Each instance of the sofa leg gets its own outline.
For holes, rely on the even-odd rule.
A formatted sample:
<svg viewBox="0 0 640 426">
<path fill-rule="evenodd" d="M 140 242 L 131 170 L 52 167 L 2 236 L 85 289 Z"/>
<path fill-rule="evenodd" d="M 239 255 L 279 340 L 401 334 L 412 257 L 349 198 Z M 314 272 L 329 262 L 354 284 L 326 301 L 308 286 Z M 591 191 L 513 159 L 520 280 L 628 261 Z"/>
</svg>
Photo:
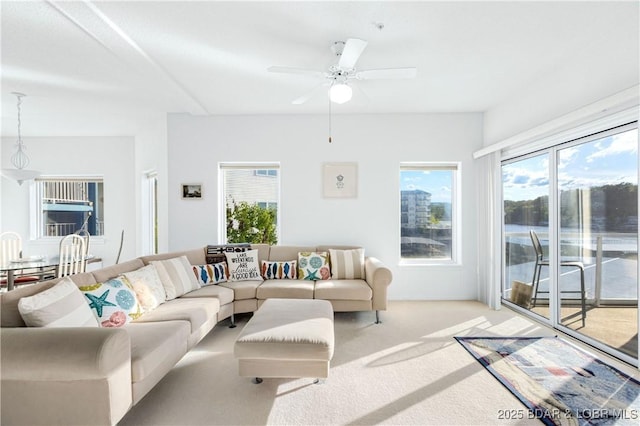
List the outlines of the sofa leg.
<svg viewBox="0 0 640 426">
<path fill-rule="evenodd" d="M 235 321 L 234 314 L 232 314 L 230 318 L 231 323 L 229 327 L 230 328 L 235 328 L 237 325 L 236 326 Z"/>
<path fill-rule="evenodd" d="M 375 313 L 376 315 L 376 319 L 375 323 L 378 324 L 382 323 L 381 322 L 379 316 L 379 312 L 377 309 Z"/>
</svg>

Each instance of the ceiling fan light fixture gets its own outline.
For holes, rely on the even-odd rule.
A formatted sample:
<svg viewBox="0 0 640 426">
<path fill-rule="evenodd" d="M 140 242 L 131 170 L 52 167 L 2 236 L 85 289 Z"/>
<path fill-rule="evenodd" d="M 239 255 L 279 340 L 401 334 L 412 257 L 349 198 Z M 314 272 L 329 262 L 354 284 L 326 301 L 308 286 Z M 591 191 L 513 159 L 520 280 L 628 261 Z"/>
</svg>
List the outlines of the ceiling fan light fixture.
<svg viewBox="0 0 640 426">
<path fill-rule="evenodd" d="M 329 90 L 329 97 L 331 101 L 338 104 L 342 104 L 349 101 L 352 97 L 352 88 L 345 83 L 336 83 L 331 86 Z"/>
</svg>

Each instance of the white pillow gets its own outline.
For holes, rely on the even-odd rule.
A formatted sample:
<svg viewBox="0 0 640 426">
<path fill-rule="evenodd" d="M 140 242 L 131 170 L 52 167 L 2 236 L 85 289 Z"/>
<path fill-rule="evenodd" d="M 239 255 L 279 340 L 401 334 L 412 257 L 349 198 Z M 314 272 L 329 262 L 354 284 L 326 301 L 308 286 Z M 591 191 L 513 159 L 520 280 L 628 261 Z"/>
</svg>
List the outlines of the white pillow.
<svg viewBox="0 0 640 426">
<path fill-rule="evenodd" d="M 156 269 L 154 265 L 150 264 L 138 269 L 134 271 L 124 273 L 124 275 L 131 284 L 141 307 L 144 312 L 149 312 L 156 308 L 166 300 L 166 292 Z"/>
<path fill-rule="evenodd" d="M 121 327 L 142 315 L 142 310 L 138 302 L 134 291 L 126 277 L 122 275 L 105 281 L 101 283 L 92 284 L 78 287 L 83 293 L 94 315 L 96 316 L 102 327 Z"/>
<path fill-rule="evenodd" d="M 329 249 L 331 266 L 332 278 L 335 279 L 365 279 L 364 260 L 364 248 L 359 248 L 361 249 L 339 250 Z"/>
<path fill-rule="evenodd" d="M 250 250 L 243 252 L 225 253 L 227 261 L 228 273 L 228 281 L 262 280 L 258 258 L 258 250 Z"/>
<path fill-rule="evenodd" d="M 18 310 L 28 327 L 101 327 L 91 310 L 83 294 L 77 286 L 70 278 L 66 277 L 52 287 L 35 295 L 21 298 L 18 303 Z"/>
<path fill-rule="evenodd" d="M 166 300 L 171 300 L 191 291 L 199 289 L 200 285 L 197 280 L 194 274 L 191 266 L 186 256 L 182 256 L 174 258 L 158 261 L 151 261 L 150 264 L 154 265 L 165 290 L 166 296 Z"/>
</svg>

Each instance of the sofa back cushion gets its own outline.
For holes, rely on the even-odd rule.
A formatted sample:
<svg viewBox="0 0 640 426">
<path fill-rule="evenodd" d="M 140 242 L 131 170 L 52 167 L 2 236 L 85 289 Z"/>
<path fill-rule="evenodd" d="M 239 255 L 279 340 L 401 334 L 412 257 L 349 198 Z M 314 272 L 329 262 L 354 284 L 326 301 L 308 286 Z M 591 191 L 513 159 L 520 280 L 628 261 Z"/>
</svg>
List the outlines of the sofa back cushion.
<svg viewBox="0 0 640 426">
<path fill-rule="evenodd" d="M 260 263 L 264 260 L 269 260 L 270 252 L 270 251 L 272 247 L 268 244 L 252 244 L 251 247 L 252 250 L 258 250 L 258 262 Z"/>
<path fill-rule="evenodd" d="M 186 251 L 179 251 L 168 253 L 159 254 L 143 256 L 139 258 L 147 265 L 152 261 L 156 261 L 165 260 L 176 258 L 185 255 L 191 265 L 197 265 L 206 263 L 206 247 L 204 247 L 195 249 Z"/>
<path fill-rule="evenodd" d="M 127 272 L 134 271 L 144 266 L 143 260 L 139 259 L 135 259 L 128 261 L 96 270 L 92 272 L 96 281 L 94 282 L 103 282 L 108 280 L 119 276 Z"/>
<path fill-rule="evenodd" d="M 43 291 L 49 289 L 63 279 L 54 279 L 31 285 L 19 287 L 9 292 L 4 293 L 0 293 L 0 327 L 25 327 L 26 325 L 20 314 L 18 307 L 18 303 L 21 298 L 31 296 Z M 95 284 L 97 282 L 91 272 L 87 272 L 70 276 L 71 280 L 78 286 L 83 285 Z"/>
<path fill-rule="evenodd" d="M 269 254 L 269 260 L 274 261 L 286 261 L 297 260 L 299 252 L 316 252 L 316 246 L 297 246 L 279 245 L 275 245 L 271 247 Z"/>
</svg>

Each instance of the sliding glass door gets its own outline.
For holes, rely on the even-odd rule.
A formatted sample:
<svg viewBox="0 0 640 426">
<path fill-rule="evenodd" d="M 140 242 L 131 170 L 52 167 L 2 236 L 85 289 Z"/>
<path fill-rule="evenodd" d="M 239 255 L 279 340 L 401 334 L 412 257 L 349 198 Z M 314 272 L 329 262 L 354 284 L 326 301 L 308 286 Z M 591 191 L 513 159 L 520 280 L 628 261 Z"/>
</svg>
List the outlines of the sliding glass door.
<svg viewBox="0 0 640 426">
<path fill-rule="evenodd" d="M 532 251 L 532 238 L 540 238 L 547 239 L 549 232 L 549 153 L 542 153 L 508 162 L 502 165 L 504 226 L 504 280 L 503 297 L 524 309 L 530 310 L 549 320 L 549 268 L 542 268 L 537 264 L 539 260 Z"/>
<path fill-rule="evenodd" d="M 502 297 L 505 302 L 534 315 L 554 326 L 624 359 L 638 360 L 638 130 L 635 124 L 600 133 L 549 148 L 531 155 L 502 162 L 504 230 L 503 234 L 504 262 Z"/>
</svg>

